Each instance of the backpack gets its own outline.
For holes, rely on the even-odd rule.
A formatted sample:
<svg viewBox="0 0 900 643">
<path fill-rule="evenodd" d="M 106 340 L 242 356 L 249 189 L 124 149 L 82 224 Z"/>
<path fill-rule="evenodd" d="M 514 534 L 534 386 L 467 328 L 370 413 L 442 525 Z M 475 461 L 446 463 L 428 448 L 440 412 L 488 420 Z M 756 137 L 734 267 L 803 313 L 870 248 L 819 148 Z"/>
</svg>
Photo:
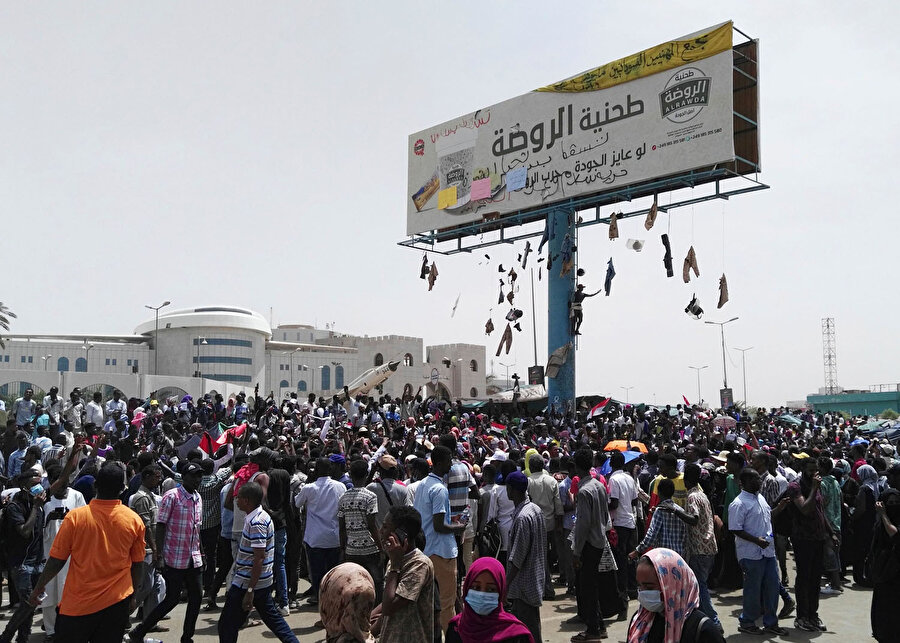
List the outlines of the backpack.
<svg viewBox="0 0 900 643">
<path fill-rule="evenodd" d="M 706 634 L 711 636 L 716 642 L 724 642 L 724 638 L 721 632 L 714 622 L 698 608 L 695 608 L 684 621 L 680 639 L 680 643 L 695 643 L 700 641 L 701 634 Z"/>
<path fill-rule="evenodd" d="M 725 643 L 724 637 L 719 629 L 712 620 L 702 612 L 699 608 L 695 608 L 684 620 L 679 643 L 699 643 L 702 634 L 707 634 L 709 638 L 717 643 Z M 633 622 L 639 612 L 635 612 L 631 620 Z"/>
<path fill-rule="evenodd" d="M 488 556 L 497 558 L 502 547 L 502 541 L 499 524 L 499 522 L 496 518 L 487 522 L 482 529 L 478 542 L 479 551 L 481 556 Z"/>
</svg>

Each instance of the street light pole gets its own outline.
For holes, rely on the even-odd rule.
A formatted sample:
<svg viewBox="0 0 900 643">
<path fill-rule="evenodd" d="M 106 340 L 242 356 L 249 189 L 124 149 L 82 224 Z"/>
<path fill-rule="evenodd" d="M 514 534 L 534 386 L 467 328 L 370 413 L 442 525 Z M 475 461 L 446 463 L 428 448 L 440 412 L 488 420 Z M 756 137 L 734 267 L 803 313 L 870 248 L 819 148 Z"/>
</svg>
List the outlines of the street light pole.
<svg viewBox="0 0 900 643">
<path fill-rule="evenodd" d="M 47 371 L 48 363 L 49 358 L 51 358 L 53 354 L 49 354 L 45 356 L 42 356 L 42 360 L 44 361 L 44 369 L 45 373 Z"/>
<path fill-rule="evenodd" d="M 694 366 L 689 366 L 689 368 L 694 369 L 697 375 L 697 382 L 698 392 L 697 403 L 699 404 L 702 398 L 701 392 L 700 379 L 700 373 L 703 369 L 708 368 L 708 364 L 700 367 Z"/>
<path fill-rule="evenodd" d="M 506 369 L 506 384 L 508 388 L 509 386 L 509 368 L 514 366 L 516 365 L 515 363 L 509 364 L 508 365 L 502 362 L 498 362 L 500 365 L 505 367 Z"/>
<path fill-rule="evenodd" d="M 195 372 L 197 377 L 201 379 L 202 375 L 200 356 L 200 345 L 208 345 L 208 342 L 206 338 L 202 336 L 197 336 L 197 367 Z"/>
<path fill-rule="evenodd" d="M 625 389 L 626 397 L 626 404 L 630 403 L 629 402 L 629 391 L 635 387 L 633 386 L 624 387 L 626 386 L 620 386 L 624 391 Z"/>
<path fill-rule="evenodd" d="M 743 384 L 743 388 L 744 404 L 746 407 L 747 401 L 747 393 L 746 370 L 746 366 L 745 355 L 747 351 L 752 350 L 753 346 L 746 348 L 734 348 L 742 353 L 742 364 Z"/>
<path fill-rule="evenodd" d="M 85 356 L 86 372 L 90 372 L 89 365 L 89 354 L 90 350 L 94 347 L 94 344 L 85 342 L 81 348 L 86 351 Z"/>
<path fill-rule="evenodd" d="M 158 342 L 159 316 L 159 310 L 171 304 L 171 302 L 167 300 L 158 306 L 145 305 L 145 308 L 155 311 L 155 322 L 154 345 L 154 376 L 158 375 L 158 355 L 159 351 Z"/>
<path fill-rule="evenodd" d="M 725 345 L 724 334 L 724 326 L 739 319 L 739 317 L 735 317 L 724 322 L 720 322 L 706 321 L 705 324 L 716 325 L 720 327 L 722 351 L 724 388 L 728 389 Z"/>
</svg>

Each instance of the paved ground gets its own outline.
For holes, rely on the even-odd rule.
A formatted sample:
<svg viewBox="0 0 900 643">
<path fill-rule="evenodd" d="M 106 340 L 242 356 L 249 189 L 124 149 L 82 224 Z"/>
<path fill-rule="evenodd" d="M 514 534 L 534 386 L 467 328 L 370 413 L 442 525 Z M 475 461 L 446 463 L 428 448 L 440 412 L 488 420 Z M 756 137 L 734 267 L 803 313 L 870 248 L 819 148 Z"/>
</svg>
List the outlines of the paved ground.
<svg viewBox="0 0 900 643">
<path fill-rule="evenodd" d="M 843 595 L 821 598 L 820 615 L 830 630 L 824 633 L 808 633 L 793 628 L 793 617 L 780 624 L 790 630 L 789 641 L 816 641 L 820 643 L 842 640 L 848 642 L 871 641 L 869 618 L 871 591 L 852 586 L 846 586 Z M 545 603 L 542 608 L 543 641 L 554 643 L 566 643 L 580 628 L 562 623 L 576 612 L 574 601 L 567 599 Z M 731 642 L 777 640 L 777 637 L 737 634 L 737 620 L 741 607 L 741 592 L 714 595 L 713 600 L 725 628 L 726 639 Z M 324 643 L 324 631 L 315 626 L 319 614 L 311 607 L 306 607 L 300 611 L 292 614 L 287 619 L 301 643 Z M 216 627 L 218 613 L 200 612 L 194 643 L 212 643 L 217 640 Z M 171 618 L 161 624 L 170 628 L 169 632 L 151 634 L 151 636 L 166 643 L 178 643 L 180 639 L 180 627 L 184 612 L 184 603 L 172 612 Z M 277 639 L 263 626 L 244 629 L 240 636 L 241 643 L 269 643 Z M 610 642 L 625 641 L 626 622 L 608 622 Z M 41 643 L 44 635 L 39 630 L 37 617 L 30 643 Z M 630 603 L 630 614 L 637 608 L 636 600 Z M 309 585 L 301 585 L 301 592 Z"/>
</svg>

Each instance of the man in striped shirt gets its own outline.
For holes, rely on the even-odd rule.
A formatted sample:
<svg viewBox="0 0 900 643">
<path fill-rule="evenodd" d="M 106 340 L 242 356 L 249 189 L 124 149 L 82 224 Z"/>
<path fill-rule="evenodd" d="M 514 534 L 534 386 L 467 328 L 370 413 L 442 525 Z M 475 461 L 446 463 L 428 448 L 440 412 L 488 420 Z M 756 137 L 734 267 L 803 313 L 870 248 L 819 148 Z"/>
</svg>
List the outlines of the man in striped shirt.
<svg viewBox="0 0 900 643">
<path fill-rule="evenodd" d="M 218 624 L 219 643 L 236 643 L 240 629 L 251 609 L 255 607 L 264 623 L 282 642 L 300 643 L 279 612 L 273 599 L 274 527 L 270 516 L 261 506 L 263 498 L 263 488 L 257 483 L 251 480 L 240 487 L 235 503 L 246 515 L 234 568 L 234 574 Z"/>
</svg>

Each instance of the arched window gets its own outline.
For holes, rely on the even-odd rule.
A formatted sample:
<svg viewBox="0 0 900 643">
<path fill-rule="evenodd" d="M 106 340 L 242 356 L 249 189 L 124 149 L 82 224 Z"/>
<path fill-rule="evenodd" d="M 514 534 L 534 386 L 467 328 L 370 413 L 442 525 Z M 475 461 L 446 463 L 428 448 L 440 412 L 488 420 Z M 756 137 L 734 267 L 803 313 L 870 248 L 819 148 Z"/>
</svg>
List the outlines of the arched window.
<svg viewBox="0 0 900 643">
<path fill-rule="evenodd" d="M 87 372 L 87 359 L 83 357 L 76 358 L 75 367 L 75 372 Z"/>
<path fill-rule="evenodd" d="M 331 390 L 331 376 L 330 367 L 326 365 L 321 368 L 321 381 L 322 385 L 321 387 L 323 391 Z"/>
<path fill-rule="evenodd" d="M 476 372 L 478 372 L 478 362 L 474 359 L 470 361 L 470 367 L 471 371 Z"/>
<path fill-rule="evenodd" d="M 335 368 L 335 389 L 343 389 L 344 385 L 344 369 L 342 365 L 337 365 Z"/>
<path fill-rule="evenodd" d="M 381 353 L 377 353 L 374 358 L 374 365 L 375 367 L 383 365 L 384 361 L 383 355 Z"/>
<path fill-rule="evenodd" d="M 307 384 L 305 380 L 300 380 L 298 383 L 298 392 L 306 392 L 307 390 Z"/>
<path fill-rule="evenodd" d="M 290 385 L 288 381 L 286 380 L 281 380 L 280 384 L 280 388 L 288 388 Z"/>
<path fill-rule="evenodd" d="M 57 371 L 61 372 L 65 372 L 69 371 L 69 359 L 66 357 L 59 357 L 57 364 Z"/>
<path fill-rule="evenodd" d="M 470 390 L 470 397 L 474 397 L 473 398 L 478 396 L 478 392 L 477 388 L 473 387 Z"/>
<path fill-rule="evenodd" d="M 404 366 L 412 367 L 414 365 L 413 362 L 413 358 L 411 354 L 407 353 L 404 357 L 403 362 Z"/>
</svg>

